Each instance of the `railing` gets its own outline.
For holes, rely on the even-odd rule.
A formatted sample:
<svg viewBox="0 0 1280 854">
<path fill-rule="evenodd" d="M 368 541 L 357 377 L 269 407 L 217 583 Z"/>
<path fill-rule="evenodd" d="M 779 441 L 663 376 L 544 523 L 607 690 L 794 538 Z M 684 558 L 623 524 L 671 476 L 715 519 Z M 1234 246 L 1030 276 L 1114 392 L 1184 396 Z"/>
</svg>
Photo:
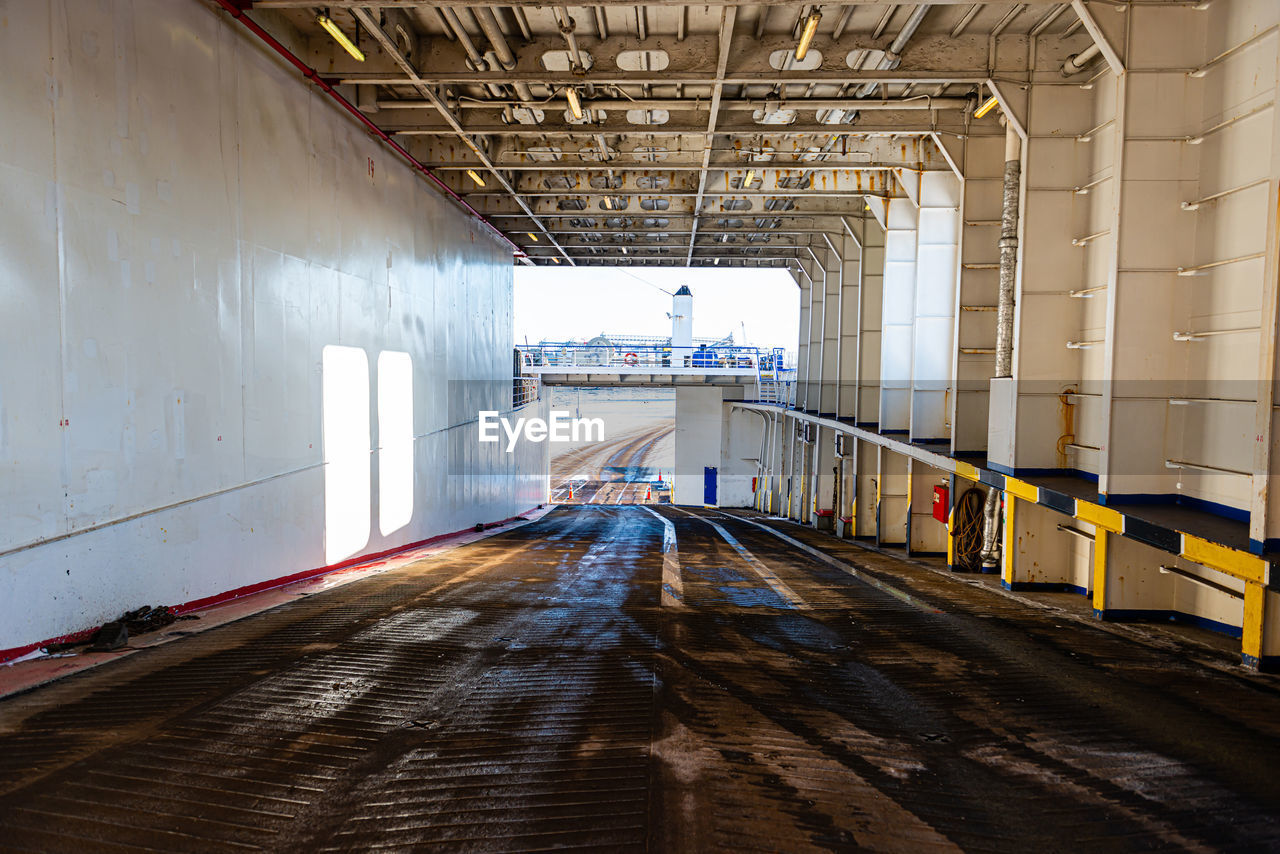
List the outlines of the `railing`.
<svg viewBox="0 0 1280 854">
<path fill-rule="evenodd" d="M 795 406 L 794 394 L 795 388 L 795 369 L 784 369 L 775 380 L 764 377 L 759 380 L 756 398 L 757 402 L 774 404 L 789 409 Z"/>
<path fill-rule="evenodd" d="M 513 378 L 512 391 L 512 408 L 516 409 L 538 400 L 541 385 L 538 377 L 521 375 Z"/>
<path fill-rule="evenodd" d="M 770 351 L 762 351 L 758 348 L 720 345 L 699 345 L 691 347 L 673 347 L 669 345 L 649 345 L 557 344 L 520 348 L 526 364 L 533 367 L 603 367 L 625 369 L 690 368 L 774 370 L 775 362 L 780 369 L 780 358 Z"/>
</svg>

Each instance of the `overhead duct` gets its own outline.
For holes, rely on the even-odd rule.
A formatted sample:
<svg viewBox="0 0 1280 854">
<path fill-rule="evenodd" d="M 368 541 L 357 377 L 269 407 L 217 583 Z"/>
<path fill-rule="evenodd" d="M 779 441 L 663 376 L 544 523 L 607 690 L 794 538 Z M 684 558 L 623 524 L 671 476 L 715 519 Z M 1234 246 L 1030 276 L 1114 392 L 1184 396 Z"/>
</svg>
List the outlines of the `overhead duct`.
<svg viewBox="0 0 1280 854">
<path fill-rule="evenodd" d="M 931 7 L 929 4 L 920 4 L 913 11 L 886 52 L 884 56 L 877 65 L 876 70 L 891 70 L 897 68 L 901 62 L 900 54 L 913 36 Z M 878 84 L 870 81 L 859 88 L 856 93 L 857 97 L 864 98 L 873 94 Z"/>
</svg>

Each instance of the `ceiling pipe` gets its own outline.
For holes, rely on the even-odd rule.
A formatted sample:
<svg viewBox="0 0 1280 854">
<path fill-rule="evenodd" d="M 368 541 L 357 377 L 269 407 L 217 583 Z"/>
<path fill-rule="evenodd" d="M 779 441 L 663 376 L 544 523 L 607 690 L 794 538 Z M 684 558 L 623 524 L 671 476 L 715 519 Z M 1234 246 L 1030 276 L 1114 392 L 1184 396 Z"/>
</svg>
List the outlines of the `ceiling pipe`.
<svg viewBox="0 0 1280 854">
<path fill-rule="evenodd" d="M 332 98 L 337 104 L 405 160 L 412 168 L 425 176 L 440 190 L 482 223 L 510 247 L 517 257 L 527 259 L 526 253 L 495 225 L 467 202 L 435 174 L 384 131 L 375 124 L 322 77 L 315 69 L 308 65 L 254 21 L 240 7 L 237 0 L 214 0 L 214 2 L 298 70 L 302 75 Z"/>
<path fill-rule="evenodd" d="M 1062 76 L 1069 77 L 1081 72 L 1088 63 L 1100 53 L 1101 49 L 1099 45 L 1095 43 L 1086 48 L 1078 54 L 1070 56 L 1064 63 L 1062 67 Z"/>
<path fill-rule="evenodd" d="M 482 53 L 475 45 L 454 8 L 450 6 L 443 6 L 438 9 L 449 29 L 453 31 L 454 36 L 467 54 L 469 63 L 474 71 L 482 72 L 488 70 L 488 64 Z M 501 87 L 496 84 L 489 84 L 485 87 L 489 93 L 496 97 L 503 97 L 504 93 Z"/>
<path fill-rule="evenodd" d="M 576 24 L 569 14 L 566 6 L 555 6 L 553 9 L 560 31 L 565 38 L 573 70 L 577 73 L 583 73 L 585 69 L 575 35 Z"/>
<path fill-rule="evenodd" d="M 441 6 L 439 11 L 451 30 L 455 39 L 461 44 L 469 59 L 472 70 L 477 71 L 487 71 L 487 65 L 482 54 L 475 45 L 470 36 L 463 26 L 455 10 L 450 6 Z"/>
<path fill-rule="evenodd" d="M 895 69 L 900 65 L 901 59 L 900 55 L 922 22 L 931 7 L 929 4 L 920 4 L 913 11 L 877 66 L 875 70 L 890 70 Z M 879 84 L 872 82 L 867 82 L 854 93 L 860 98 L 865 98 L 872 94 Z"/>
<path fill-rule="evenodd" d="M 505 37 L 491 8 L 479 6 L 472 11 L 480 27 L 489 41 L 499 62 L 506 71 L 513 71 L 517 64 L 516 58 Z M 517 97 L 526 104 L 534 100 L 528 84 L 523 82 L 517 82 L 512 84 Z"/>
</svg>

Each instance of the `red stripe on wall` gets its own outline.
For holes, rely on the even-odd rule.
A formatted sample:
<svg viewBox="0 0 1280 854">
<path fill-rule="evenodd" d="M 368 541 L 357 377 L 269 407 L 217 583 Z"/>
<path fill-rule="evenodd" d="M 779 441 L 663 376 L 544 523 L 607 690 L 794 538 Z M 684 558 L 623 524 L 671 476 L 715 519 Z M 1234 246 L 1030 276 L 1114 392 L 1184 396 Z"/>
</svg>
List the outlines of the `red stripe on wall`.
<svg viewBox="0 0 1280 854">
<path fill-rule="evenodd" d="M 172 607 L 175 614 L 183 614 L 224 604 L 244 597 L 299 581 L 317 577 L 357 566 L 377 563 L 389 557 L 469 533 L 475 532 L 474 526 L 453 532 L 439 535 L 372 554 L 358 556 L 335 564 L 307 570 L 241 587 L 187 602 Z M 101 626 L 97 625 L 90 628 L 13 648 L 0 650 L 0 664 L 53 644 L 82 642 L 91 637 Z M 484 524 L 486 529 L 506 524 L 521 519 L 521 514 L 496 522 Z"/>
</svg>

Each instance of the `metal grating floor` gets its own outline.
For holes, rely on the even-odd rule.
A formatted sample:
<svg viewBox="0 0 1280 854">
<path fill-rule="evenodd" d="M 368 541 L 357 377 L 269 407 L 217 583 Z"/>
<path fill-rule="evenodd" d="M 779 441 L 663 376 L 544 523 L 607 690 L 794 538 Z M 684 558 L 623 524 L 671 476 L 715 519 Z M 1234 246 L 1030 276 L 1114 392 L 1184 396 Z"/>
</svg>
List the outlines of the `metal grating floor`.
<svg viewBox="0 0 1280 854">
<path fill-rule="evenodd" d="M 676 531 L 684 603 L 659 605 L 664 521 L 641 507 L 560 508 L 536 523 L 89 671 L 0 704 L 0 849 L 41 851 L 434 850 L 442 851 L 627 850 L 948 850 L 999 851 L 1274 850 L 1280 843 L 1280 699 L 1273 681 L 1201 666 L 1172 650 L 1144 646 L 810 532 L 786 532 L 854 561 L 899 595 L 862 583 L 734 516 L 662 508 Z"/>
</svg>

